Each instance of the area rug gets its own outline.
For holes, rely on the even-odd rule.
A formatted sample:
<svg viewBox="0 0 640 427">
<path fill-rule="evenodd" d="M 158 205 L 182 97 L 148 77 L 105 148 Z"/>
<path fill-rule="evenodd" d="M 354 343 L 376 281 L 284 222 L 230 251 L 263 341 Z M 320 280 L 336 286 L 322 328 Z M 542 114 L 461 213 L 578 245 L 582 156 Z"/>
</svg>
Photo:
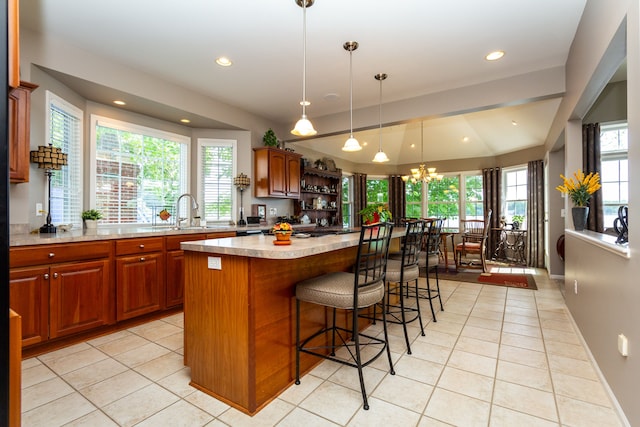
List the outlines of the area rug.
<svg viewBox="0 0 640 427">
<path fill-rule="evenodd" d="M 537 290 L 537 286 L 533 275 L 529 274 L 497 273 L 487 273 L 449 270 L 439 269 L 438 274 L 439 278 L 445 280 L 458 281 L 482 284 L 503 286 Z M 431 272 L 429 278 L 435 278 L 435 272 Z"/>
</svg>

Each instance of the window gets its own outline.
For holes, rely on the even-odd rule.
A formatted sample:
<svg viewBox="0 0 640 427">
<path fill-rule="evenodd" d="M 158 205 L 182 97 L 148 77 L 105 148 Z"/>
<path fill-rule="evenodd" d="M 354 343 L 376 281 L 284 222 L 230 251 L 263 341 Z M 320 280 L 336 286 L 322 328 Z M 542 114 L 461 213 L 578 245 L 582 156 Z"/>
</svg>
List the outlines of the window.
<svg viewBox="0 0 640 427">
<path fill-rule="evenodd" d="M 468 175 L 464 177 L 465 189 L 464 211 L 466 219 L 477 219 L 482 220 L 484 219 L 483 196 L 483 179 L 482 175 Z"/>
<path fill-rule="evenodd" d="M 82 171 L 83 159 L 82 142 L 83 112 L 47 90 L 46 95 L 48 108 L 47 113 L 48 133 L 46 139 L 55 147 L 61 148 L 63 152 L 67 154 L 68 165 L 59 170 L 53 172 L 51 183 L 51 195 L 50 193 L 52 222 L 56 224 L 67 224 L 71 223 L 78 227 L 82 225 L 81 215 L 82 209 L 83 175 Z"/>
<path fill-rule="evenodd" d="M 527 168 L 519 168 L 517 169 L 509 169 L 503 171 L 503 195 L 504 205 L 503 214 L 507 223 L 513 223 L 513 216 L 522 216 L 524 219 L 520 223 L 521 228 L 526 228 L 527 196 Z"/>
<path fill-rule="evenodd" d="M 418 181 L 414 183 L 409 179 L 405 184 L 406 210 L 406 217 L 411 218 L 420 218 L 424 217 L 423 213 L 423 208 L 422 204 L 423 198 L 422 194 L 423 190 L 423 181 Z"/>
<path fill-rule="evenodd" d="M 197 198 L 200 204 L 201 214 L 208 223 L 222 222 L 227 223 L 232 220 L 233 196 L 236 192 L 233 186 L 233 179 L 235 175 L 235 166 L 234 162 L 236 149 L 236 140 L 198 139 L 198 183 Z"/>
<path fill-rule="evenodd" d="M 367 187 L 366 194 L 367 204 L 380 203 L 388 203 L 389 192 L 388 189 L 388 178 L 373 178 L 371 179 L 367 178 Z"/>
<path fill-rule="evenodd" d="M 435 180 L 428 183 L 428 196 L 427 217 L 431 217 L 445 218 L 444 226 L 447 228 L 457 228 L 459 225 L 459 212 L 460 199 L 459 194 L 460 180 L 459 176 L 446 176 L 441 180 Z"/>
<path fill-rule="evenodd" d="M 353 217 L 352 213 L 353 205 L 353 176 L 343 174 L 342 179 L 342 223 L 343 227 L 350 228 L 353 224 Z"/>
<path fill-rule="evenodd" d="M 92 138 L 95 149 L 93 166 L 95 181 L 94 202 L 95 208 L 103 212 L 103 222 L 114 224 L 155 224 L 157 213 L 166 208 L 172 210 L 178 197 L 188 191 L 189 160 L 189 138 L 124 122 L 92 116 Z"/>
<path fill-rule="evenodd" d="M 612 228 L 614 220 L 617 216 L 619 206 L 627 204 L 629 187 L 628 176 L 628 130 L 626 122 L 617 124 L 607 125 L 601 125 L 601 177 L 604 223 L 605 228 Z"/>
</svg>

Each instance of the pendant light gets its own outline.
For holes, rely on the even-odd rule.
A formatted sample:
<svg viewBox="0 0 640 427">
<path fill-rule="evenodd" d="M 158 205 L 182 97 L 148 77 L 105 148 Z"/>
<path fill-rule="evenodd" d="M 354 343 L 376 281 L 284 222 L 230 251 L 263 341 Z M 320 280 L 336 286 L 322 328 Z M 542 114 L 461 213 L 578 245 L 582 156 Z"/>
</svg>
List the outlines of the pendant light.
<svg viewBox="0 0 640 427">
<path fill-rule="evenodd" d="M 382 108 L 382 81 L 387 78 L 387 74 L 383 73 L 379 73 L 373 77 L 380 82 L 380 91 L 379 114 L 379 121 L 380 125 L 379 132 L 379 150 L 372 161 L 377 163 L 381 163 L 388 162 L 389 159 L 382 149 L 382 118 L 381 114 Z"/>
<path fill-rule="evenodd" d="M 350 58 L 350 135 L 342 148 L 343 151 L 353 152 L 354 151 L 360 151 L 362 148 L 357 140 L 353 135 L 353 85 L 352 62 L 352 52 L 358 48 L 358 43 L 354 41 L 349 41 L 343 44 L 343 48 L 349 52 Z"/>
<path fill-rule="evenodd" d="M 293 134 L 299 136 L 312 136 L 318 133 L 313 127 L 312 123 L 308 119 L 306 115 L 306 107 L 309 103 L 306 98 L 306 8 L 312 6 L 315 0 L 295 0 L 298 5 L 303 8 L 303 68 L 302 91 L 302 100 L 300 104 L 302 105 L 302 115 L 291 132 Z"/>
</svg>

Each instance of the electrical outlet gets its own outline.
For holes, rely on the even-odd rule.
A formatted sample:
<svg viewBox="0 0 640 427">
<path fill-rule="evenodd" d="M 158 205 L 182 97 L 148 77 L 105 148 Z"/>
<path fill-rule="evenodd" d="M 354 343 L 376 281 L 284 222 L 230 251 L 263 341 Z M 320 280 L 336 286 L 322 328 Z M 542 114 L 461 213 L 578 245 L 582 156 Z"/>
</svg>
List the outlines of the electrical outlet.
<svg viewBox="0 0 640 427">
<path fill-rule="evenodd" d="M 271 216 L 276 216 L 277 214 L 277 208 L 271 208 L 270 207 L 269 212 Z"/>
<path fill-rule="evenodd" d="M 221 257 L 208 257 L 208 269 L 222 270 L 221 269 Z"/>
<path fill-rule="evenodd" d="M 578 279 L 574 280 L 574 293 L 577 294 L 578 292 L 578 284 L 577 280 Z"/>
<path fill-rule="evenodd" d="M 43 204 L 41 203 L 36 203 L 36 216 L 42 216 L 43 214 Z"/>
<path fill-rule="evenodd" d="M 618 337 L 618 349 L 619 353 L 623 356 L 628 356 L 628 341 L 627 337 L 623 334 L 619 334 Z"/>
</svg>

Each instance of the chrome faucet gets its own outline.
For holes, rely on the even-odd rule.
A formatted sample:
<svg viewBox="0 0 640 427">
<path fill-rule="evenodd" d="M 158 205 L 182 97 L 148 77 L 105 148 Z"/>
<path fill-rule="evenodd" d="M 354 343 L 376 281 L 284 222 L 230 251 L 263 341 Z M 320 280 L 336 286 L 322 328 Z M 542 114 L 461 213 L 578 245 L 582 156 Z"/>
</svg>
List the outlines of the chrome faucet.
<svg viewBox="0 0 640 427">
<path fill-rule="evenodd" d="M 195 211 L 197 215 L 197 211 L 199 208 L 198 204 L 194 196 L 188 193 L 183 193 L 185 194 L 180 195 L 176 203 L 176 208 L 175 212 L 176 216 L 176 226 L 179 230 L 181 227 L 181 223 L 186 220 L 189 220 L 188 224 L 193 226 L 193 221 L 195 216 L 193 211 Z M 191 200 L 191 211 L 189 215 L 185 218 L 180 218 L 180 203 L 183 197 L 189 197 Z"/>
</svg>

